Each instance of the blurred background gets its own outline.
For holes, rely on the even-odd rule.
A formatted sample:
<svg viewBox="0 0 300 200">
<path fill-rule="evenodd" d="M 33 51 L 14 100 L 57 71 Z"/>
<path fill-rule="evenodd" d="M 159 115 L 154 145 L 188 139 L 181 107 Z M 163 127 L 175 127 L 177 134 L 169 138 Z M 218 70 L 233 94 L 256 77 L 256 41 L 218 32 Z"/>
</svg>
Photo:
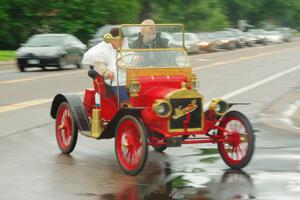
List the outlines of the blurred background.
<svg viewBox="0 0 300 200">
<path fill-rule="evenodd" d="M 147 18 L 152 18 L 158 23 L 183 23 L 188 31 L 193 32 L 210 32 L 222 30 L 225 28 L 239 28 L 239 23 L 245 23 L 254 28 L 264 28 L 270 30 L 279 27 L 289 27 L 295 30 L 300 28 L 300 0 L 234 0 L 192 0 L 188 1 L 180 0 L 128 0 L 124 1 L 120 0 L 88 0 L 84 1 L 78 0 L 71 0 L 67 1 L 59 0 L 50 0 L 43 3 L 37 0 L 1 0 L 0 5 L 0 46 L 2 50 L 15 49 L 22 43 L 26 41 L 31 35 L 39 33 L 67 33 L 72 34 L 79 38 L 82 42 L 87 43 L 94 35 L 99 28 L 107 24 L 138 23 Z M 246 22 L 240 22 L 240 20 L 246 20 Z"/>
<path fill-rule="evenodd" d="M 205 199 L 216 200 L 225 199 L 300 200 L 300 64 L 300 0 L 54 0 L 0 0 L 0 176 L 0 199 L 126 199 Z M 124 23 L 138 23 L 149 18 L 158 23 L 183 23 L 186 29 L 185 40 L 193 71 L 200 79 L 200 90 L 206 104 L 211 98 L 220 97 L 232 102 L 251 103 L 246 106 L 238 106 L 234 108 L 244 113 L 250 120 L 254 127 L 256 138 L 256 147 L 253 159 L 244 171 L 228 170 L 219 155 L 216 145 L 194 145 L 177 148 L 169 148 L 163 153 L 158 153 L 151 149 L 149 155 L 150 159 L 142 174 L 135 177 L 126 176 L 120 169 L 115 158 L 114 140 L 106 140 L 98 141 L 79 136 L 76 150 L 69 156 L 60 154 L 55 137 L 55 122 L 49 115 L 51 103 L 57 93 L 73 93 L 83 96 L 85 88 L 92 88 L 92 81 L 87 75 L 87 68 L 81 67 L 81 60 L 84 52 L 102 40 L 105 33 L 109 32 L 111 28 Z M 176 45 L 178 41 L 178 33 L 170 34 L 166 32 L 161 35 L 168 39 L 170 45 Z"/>
</svg>

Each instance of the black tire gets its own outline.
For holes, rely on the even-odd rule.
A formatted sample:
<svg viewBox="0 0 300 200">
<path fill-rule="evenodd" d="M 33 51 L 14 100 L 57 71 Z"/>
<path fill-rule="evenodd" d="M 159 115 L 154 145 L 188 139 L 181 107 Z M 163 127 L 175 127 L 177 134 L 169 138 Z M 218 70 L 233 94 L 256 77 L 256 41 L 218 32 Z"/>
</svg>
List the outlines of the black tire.
<svg viewBox="0 0 300 200">
<path fill-rule="evenodd" d="M 167 145 L 162 145 L 158 147 L 153 146 L 154 150 L 161 153 L 165 150 L 167 149 Z"/>
<path fill-rule="evenodd" d="M 20 72 L 24 72 L 25 71 L 25 67 L 24 66 L 20 66 L 20 64 L 18 67 L 20 71 Z"/>
<path fill-rule="evenodd" d="M 59 58 L 59 62 L 58 67 L 59 70 L 62 70 L 66 64 L 66 61 L 65 56 L 63 56 Z"/>
<path fill-rule="evenodd" d="M 148 153 L 147 132 L 145 127 L 141 120 L 138 118 L 134 116 L 130 115 L 124 115 L 118 123 L 117 127 L 115 131 L 115 150 L 117 161 L 120 167 L 126 174 L 131 175 L 136 175 L 142 171 L 144 167 L 147 160 L 148 154 Z M 140 131 L 140 138 L 142 143 L 141 145 L 142 151 L 141 149 L 141 154 L 139 162 L 134 167 L 130 168 L 131 167 L 126 167 L 125 162 L 123 157 L 124 153 L 121 146 L 119 145 L 123 145 L 122 140 L 123 136 L 126 137 L 122 134 L 127 133 L 128 133 L 128 129 L 126 132 L 122 132 L 123 127 L 128 127 L 130 126 L 125 126 L 128 122 L 136 125 L 137 130 Z M 126 143 L 130 144 L 129 139 Z M 130 145 L 129 147 L 128 145 L 128 151 L 126 152 L 129 152 Z M 122 155 L 120 155 L 121 153 L 122 151 Z"/>
<path fill-rule="evenodd" d="M 76 63 L 76 66 L 79 70 L 82 66 L 81 63 Z"/>
<path fill-rule="evenodd" d="M 78 129 L 74 120 L 74 118 L 72 115 L 72 113 L 68 103 L 66 102 L 62 102 L 59 106 L 56 115 L 56 138 L 58 145 L 60 149 L 63 154 L 70 154 L 74 149 L 76 145 L 78 136 Z M 59 113 L 63 111 L 62 109 L 68 110 L 69 114 L 68 115 L 69 119 L 68 127 L 69 125 L 71 129 L 70 133 L 72 134 L 68 145 L 64 145 L 63 138 L 60 137 L 62 137 L 61 128 L 58 126 L 62 125 L 61 121 L 59 121 L 62 113 Z"/>
<path fill-rule="evenodd" d="M 225 129 L 228 122 L 230 122 L 230 119 L 237 120 L 243 125 L 247 134 L 247 140 L 248 144 L 247 146 L 247 150 L 244 156 L 239 160 L 240 159 L 234 161 L 232 158 L 230 158 L 228 153 L 225 153 L 225 144 L 226 144 L 230 146 L 231 144 L 226 143 L 222 142 L 223 143 L 218 143 L 218 149 L 221 156 L 223 160 L 230 168 L 239 170 L 246 166 L 250 161 L 253 155 L 255 146 L 255 138 L 253 129 L 251 124 L 245 115 L 237 111 L 229 111 L 231 112 L 226 113 L 222 118 L 219 126 Z M 220 132 L 219 130 L 218 134 L 222 134 L 221 130 Z M 232 147 L 232 152 L 233 150 L 233 144 L 230 148 Z M 243 143 L 239 143 L 239 145 L 241 144 Z"/>
</svg>

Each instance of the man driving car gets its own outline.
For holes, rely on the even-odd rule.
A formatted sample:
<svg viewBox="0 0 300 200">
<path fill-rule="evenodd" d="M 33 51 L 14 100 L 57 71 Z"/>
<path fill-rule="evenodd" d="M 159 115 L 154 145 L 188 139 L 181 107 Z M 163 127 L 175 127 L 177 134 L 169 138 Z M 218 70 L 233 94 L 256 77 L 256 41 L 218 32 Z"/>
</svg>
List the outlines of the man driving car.
<svg viewBox="0 0 300 200">
<path fill-rule="evenodd" d="M 104 40 L 90 49 L 85 53 L 82 62 L 82 64 L 90 65 L 94 66 L 99 74 L 104 77 L 106 83 L 111 85 L 113 90 L 116 95 L 118 94 L 118 86 L 119 88 L 119 97 L 120 101 L 128 100 L 128 97 L 126 89 L 126 76 L 125 69 L 118 69 L 118 74 L 119 80 L 117 83 L 117 65 L 116 67 L 117 50 L 121 45 L 125 45 L 121 37 L 119 37 L 120 33 L 119 28 L 114 28 L 109 32 L 114 38 L 111 43 L 106 43 Z"/>
</svg>

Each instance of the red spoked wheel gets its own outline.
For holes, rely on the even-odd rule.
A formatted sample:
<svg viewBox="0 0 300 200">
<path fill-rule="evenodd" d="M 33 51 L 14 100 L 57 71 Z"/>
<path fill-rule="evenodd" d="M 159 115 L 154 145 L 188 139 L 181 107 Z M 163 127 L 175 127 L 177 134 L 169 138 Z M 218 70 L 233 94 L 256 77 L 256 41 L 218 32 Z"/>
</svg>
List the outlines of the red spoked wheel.
<svg viewBox="0 0 300 200">
<path fill-rule="evenodd" d="M 146 130 L 143 124 L 140 120 L 135 117 L 130 115 L 125 115 L 119 122 L 116 129 L 115 137 L 115 148 L 117 160 L 120 166 L 125 173 L 129 175 L 135 175 L 139 173 L 143 168 L 147 159 L 148 153 L 148 148 Z"/>
<path fill-rule="evenodd" d="M 71 153 L 74 149 L 77 141 L 78 134 L 78 130 L 75 123 L 69 106 L 67 102 L 62 102 L 64 103 L 61 103 L 58 109 L 56 117 L 56 137 L 58 145 L 62 152 L 62 153 L 67 154 Z"/>
<path fill-rule="evenodd" d="M 237 111 L 229 111 L 221 120 L 220 125 L 221 129 L 218 133 L 221 138 L 230 140 L 227 142 L 219 142 L 218 145 L 219 152 L 222 158 L 227 165 L 233 169 L 240 169 L 246 166 L 250 161 L 254 152 L 255 138 L 252 127 L 248 119 L 241 113 Z"/>
</svg>

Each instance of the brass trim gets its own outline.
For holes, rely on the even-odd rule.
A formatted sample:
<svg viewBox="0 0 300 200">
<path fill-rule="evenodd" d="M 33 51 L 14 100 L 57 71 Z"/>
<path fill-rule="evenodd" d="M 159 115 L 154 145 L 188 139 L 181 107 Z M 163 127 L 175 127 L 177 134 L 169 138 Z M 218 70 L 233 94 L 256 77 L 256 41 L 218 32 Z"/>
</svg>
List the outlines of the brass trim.
<svg viewBox="0 0 300 200">
<path fill-rule="evenodd" d="M 203 130 L 204 122 L 203 102 L 203 97 L 199 92 L 187 89 L 178 89 L 166 95 L 165 100 L 167 100 L 170 104 L 170 100 L 173 99 L 177 99 L 194 98 L 200 98 L 201 106 L 202 106 L 201 111 L 202 109 L 201 115 L 201 119 L 200 124 L 201 122 L 201 128 L 189 128 L 186 130 L 190 132 L 195 131 L 201 131 Z M 171 129 L 170 126 L 170 119 L 168 122 L 168 131 L 172 133 L 173 132 L 180 132 L 184 131 L 184 128 L 176 129 Z"/>
<path fill-rule="evenodd" d="M 126 73 L 126 81 L 127 87 L 129 86 L 130 82 L 130 80 L 134 77 L 139 78 L 137 77 L 146 76 L 152 77 L 159 76 L 168 76 L 185 75 L 187 78 L 191 76 L 192 72 L 192 68 L 190 67 L 181 67 L 183 68 L 176 67 L 158 68 L 139 68 L 135 67 L 137 68 L 127 68 Z"/>
<path fill-rule="evenodd" d="M 123 48 L 119 51 L 124 52 L 138 52 L 145 51 L 143 52 L 159 51 L 180 51 L 185 52 L 187 51 L 183 48 L 175 48 L 171 47 L 173 48 L 137 48 L 139 49 L 135 48 Z"/>
<path fill-rule="evenodd" d="M 152 25 L 152 24 L 147 25 L 139 24 L 123 24 L 119 25 L 119 28 L 125 27 L 136 26 L 141 26 L 139 27 L 148 26 L 181 26 L 184 30 L 184 25 L 181 23 L 163 23 L 159 24 L 156 24 Z"/>
<path fill-rule="evenodd" d="M 194 73 L 192 73 L 192 77 L 191 75 L 189 82 L 190 80 L 190 86 L 191 90 L 198 91 L 199 88 L 196 86 L 198 86 L 197 83 L 199 83 L 197 75 Z"/>
<path fill-rule="evenodd" d="M 132 108 L 133 107 L 131 103 L 128 101 L 125 101 L 121 102 L 121 106 L 120 104 L 121 108 Z"/>
<path fill-rule="evenodd" d="M 102 131 L 101 114 L 101 109 L 93 109 L 92 112 L 92 119 L 91 136 L 94 138 L 99 138 L 101 135 Z"/>
<path fill-rule="evenodd" d="M 213 110 L 216 114 L 221 115 L 221 116 L 226 114 L 229 108 L 229 107 L 228 103 L 220 98 L 215 98 L 211 100 L 211 102 L 208 107 L 209 110 Z M 223 101 L 226 105 L 226 107 L 223 113 L 217 112 L 216 109 L 217 105 L 221 102 Z"/>
<path fill-rule="evenodd" d="M 137 26 L 138 27 L 157 26 L 155 27 L 163 26 L 161 27 L 165 26 L 181 27 L 179 28 L 181 28 L 183 40 L 182 41 L 183 48 L 179 48 L 182 49 L 185 51 L 186 51 L 185 42 L 185 26 L 183 24 L 179 23 L 165 23 L 163 24 L 156 24 L 152 25 L 152 24 L 147 25 L 137 24 L 121 24 L 119 27 L 119 29 L 122 30 L 122 28 Z M 121 37 L 122 37 L 121 35 L 121 30 L 119 35 Z M 122 48 L 123 47 L 119 48 L 122 49 Z"/>
<path fill-rule="evenodd" d="M 130 79 L 129 78 L 128 90 L 129 88 L 130 97 L 137 97 L 139 96 L 140 86 L 141 88 L 139 81 L 138 81 L 136 76 L 134 73 Z M 138 88 L 135 88 L 136 87 Z"/>
<path fill-rule="evenodd" d="M 192 100 L 190 104 L 183 108 L 182 107 L 182 106 L 177 107 L 179 108 L 174 108 L 174 110 L 175 114 L 171 117 L 174 119 L 177 119 L 193 111 L 198 108 L 198 105 L 196 103 L 196 99 L 195 99 L 193 100 Z"/>
<path fill-rule="evenodd" d="M 171 104 L 167 101 L 162 99 L 159 99 L 155 100 L 155 101 L 152 106 L 152 110 L 160 117 L 164 118 L 169 117 L 171 113 L 173 108 L 172 108 Z M 158 106 L 163 103 L 167 103 L 170 109 L 168 113 L 165 115 L 160 115 L 157 111 Z"/>
</svg>

